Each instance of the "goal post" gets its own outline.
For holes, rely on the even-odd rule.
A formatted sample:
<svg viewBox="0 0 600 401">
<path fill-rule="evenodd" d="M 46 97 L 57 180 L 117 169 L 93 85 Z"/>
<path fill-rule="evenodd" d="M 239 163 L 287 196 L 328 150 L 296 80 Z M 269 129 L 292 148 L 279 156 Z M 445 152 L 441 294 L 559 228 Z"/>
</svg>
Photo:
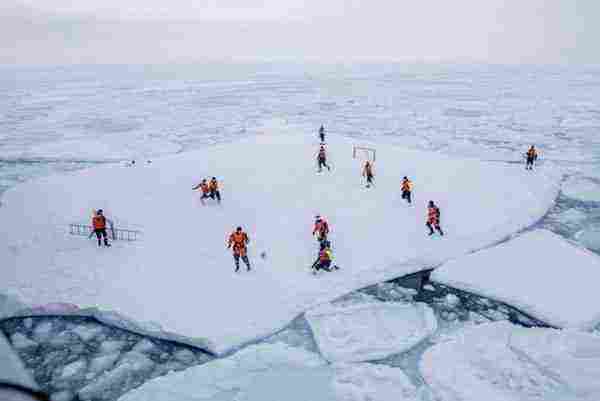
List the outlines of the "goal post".
<svg viewBox="0 0 600 401">
<path fill-rule="evenodd" d="M 368 147 L 360 146 L 353 146 L 353 159 L 355 159 L 368 160 L 374 162 L 376 161 L 376 149 Z"/>
</svg>

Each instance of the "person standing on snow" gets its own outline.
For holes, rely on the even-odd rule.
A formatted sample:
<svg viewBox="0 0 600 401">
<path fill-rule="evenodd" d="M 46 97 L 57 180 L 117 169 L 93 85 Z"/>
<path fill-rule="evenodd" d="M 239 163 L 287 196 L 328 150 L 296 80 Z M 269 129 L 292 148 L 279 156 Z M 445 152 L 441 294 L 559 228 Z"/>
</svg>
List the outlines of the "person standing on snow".
<svg viewBox="0 0 600 401">
<path fill-rule="evenodd" d="M 412 194 L 412 183 L 405 175 L 402 181 L 401 186 L 402 196 L 401 194 L 402 199 L 406 199 L 409 205 L 411 204 L 412 200 L 411 198 Z"/>
<path fill-rule="evenodd" d="M 531 145 L 526 154 L 526 169 L 528 170 L 532 170 L 533 168 L 534 163 L 537 159 L 538 155 L 534 145 Z"/>
<path fill-rule="evenodd" d="M 318 270 L 324 270 L 330 272 L 332 271 L 332 269 L 338 270 L 340 268 L 337 266 L 332 266 L 332 252 L 330 247 L 323 242 L 317 259 L 312 266 L 313 274 L 317 274 Z"/>
<path fill-rule="evenodd" d="M 327 163 L 327 157 L 325 147 L 321 145 L 319 150 L 317 159 L 318 163 L 318 172 L 322 172 L 322 167 L 326 167 L 330 172 L 330 167 Z"/>
<path fill-rule="evenodd" d="M 210 191 L 209 186 L 206 179 L 202 179 L 201 183 L 193 187 L 192 190 L 195 190 L 200 189 L 202 193 L 202 195 L 200 198 L 201 201 L 204 205 L 204 199 L 208 198 L 210 194 Z"/>
<path fill-rule="evenodd" d="M 325 130 L 323 125 L 321 125 L 321 127 L 319 129 L 319 135 L 320 141 L 323 145 L 325 142 Z"/>
<path fill-rule="evenodd" d="M 434 234 L 434 228 L 439 232 L 442 237 L 444 234 L 440 226 L 440 220 L 441 214 L 439 208 L 435 205 L 433 201 L 430 200 L 428 206 L 428 213 L 426 226 L 430 229 L 430 236 Z"/>
<path fill-rule="evenodd" d="M 247 245 L 249 242 L 249 238 L 247 234 L 242 231 L 242 227 L 238 227 L 229 237 L 227 249 L 232 248 L 235 265 L 235 272 L 239 272 L 239 263 L 240 257 L 244 263 L 245 263 L 247 267 L 247 271 L 250 271 L 251 269 L 250 263 L 247 254 Z"/>
<path fill-rule="evenodd" d="M 327 221 L 323 219 L 320 215 L 316 215 L 318 216 L 315 216 L 315 221 L 313 230 L 312 235 L 315 236 L 316 234 L 318 242 L 321 243 L 327 240 L 327 238 L 329 231 L 329 227 Z"/>
<path fill-rule="evenodd" d="M 363 168 L 363 174 L 361 174 L 365 177 L 367 182 L 366 187 L 369 188 L 373 183 L 374 174 L 373 173 L 373 166 L 371 162 L 367 160 Z"/>
<path fill-rule="evenodd" d="M 108 247 L 112 246 L 108 242 L 107 234 L 106 230 L 107 224 L 107 220 L 103 213 L 103 209 L 97 210 L 92 218 L 92 223 L 93 231 L 97 238 L 98 242 L 98 246 L 101 247 L 102 245 L 102 237 L 105 246 Z"/>
<path fill-rule="evenodd" d="M 218 203 L 222 202 L 221 201 L 221 197 L 219 189 L 219 185 L 217 180 L 216 177 L 212 177 L 212 178 L 208 186 L 210 192 L 209 197 L 210 195 L 211 199 L 215 199 L 216 198 Z"/>
</svg>

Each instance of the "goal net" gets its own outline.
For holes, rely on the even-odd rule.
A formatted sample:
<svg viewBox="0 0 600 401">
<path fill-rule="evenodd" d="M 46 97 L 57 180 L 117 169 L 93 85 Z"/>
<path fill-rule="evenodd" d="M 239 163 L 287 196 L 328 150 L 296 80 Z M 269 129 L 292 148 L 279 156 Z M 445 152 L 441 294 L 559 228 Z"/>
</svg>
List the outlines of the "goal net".
<svg viewBox="0 0 600 401">
<path fill-rule="evenodd" d="M 374 148 L 358 146 L 353 146 L 353 157 L 354 159 L 358 159 L 362 161 L 366 161 L 368 160 L 372 162 L 376 162 L 376 151 Z"/>
</svg>

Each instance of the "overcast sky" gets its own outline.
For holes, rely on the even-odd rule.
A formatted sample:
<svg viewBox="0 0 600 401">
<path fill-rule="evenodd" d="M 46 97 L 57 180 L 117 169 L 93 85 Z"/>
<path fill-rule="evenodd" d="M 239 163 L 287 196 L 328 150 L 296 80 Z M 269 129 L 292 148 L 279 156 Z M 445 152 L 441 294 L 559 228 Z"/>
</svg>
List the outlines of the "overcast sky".
<svg viewBox="0 0 600 401">
<path fill-rule="evenodd" d="M 600 63 L 597 39 L 599 35 L 600 0 L 294 0 L 0 0 L 0 64 L 144 63 L 193 62 L 208 60 L 279 60 L 335 62 L 370 61 L 527 63 Z"/>
</svg>

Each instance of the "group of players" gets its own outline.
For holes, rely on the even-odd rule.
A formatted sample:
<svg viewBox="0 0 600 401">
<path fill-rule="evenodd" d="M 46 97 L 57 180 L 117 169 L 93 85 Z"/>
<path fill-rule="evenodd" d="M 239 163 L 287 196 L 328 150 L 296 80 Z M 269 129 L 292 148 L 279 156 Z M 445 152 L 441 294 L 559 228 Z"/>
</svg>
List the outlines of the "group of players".
<svg viewBox="0 0 600 401">
<path fill-rule="evenodd" d="M 321 270 L 331 272 L 340 268 L 333 263 L 332 243 L 328 238 L 330 227 L 326 220 L 317 214 L 314 224 L 313 234 L 317 239 L 319 246 L 318 256 L 311 268 L 314 274 Z M 227 247 L 232 249 L 235 266 L 235 272 L 239 272 L 240 264 L 240 259 L 245 263 L 248 272 L 252 269 L 247 254 L 247 246 L 249 242 L 249 236 L 243 231 L 242 227 L 238 227 L 229 237 Z M 441 227 L 441 213 L 439 207 L 431 199 L 427 206 L 426 226 L 430 229 L 428 235 L 433 236 L 437 230 L 440 236 L 445 235 Z M 214 176 L 208 184 L 205 179 L 193 189 L 201 188 L 203 194 L 201 199 L 212 198 L 220 202 L 221 198 L 218 189 L 218 184 Z M 331 168 L 327 161 L 327 152 L 325 146 L 325 130 L 322 125 L 319 130 L 319 138 L 321 142 L 317 156 L 318 171 L 321 172 L 325 166 L 330 172 Z M 401 196 L 410 206 L 412 203 L 412 194 L 413 184 L 408 177 L 404 176 L 401 183 Z M 367 159 L 363 167 L 362 174 L 366 181 L 366 187 L 370 188 L 374 183 L 374 174 L 373 163 Z M 537 158 L 537 152 L 532 145 L 526 154 L 526 169 L 531 170 Z"/>
</svg>

